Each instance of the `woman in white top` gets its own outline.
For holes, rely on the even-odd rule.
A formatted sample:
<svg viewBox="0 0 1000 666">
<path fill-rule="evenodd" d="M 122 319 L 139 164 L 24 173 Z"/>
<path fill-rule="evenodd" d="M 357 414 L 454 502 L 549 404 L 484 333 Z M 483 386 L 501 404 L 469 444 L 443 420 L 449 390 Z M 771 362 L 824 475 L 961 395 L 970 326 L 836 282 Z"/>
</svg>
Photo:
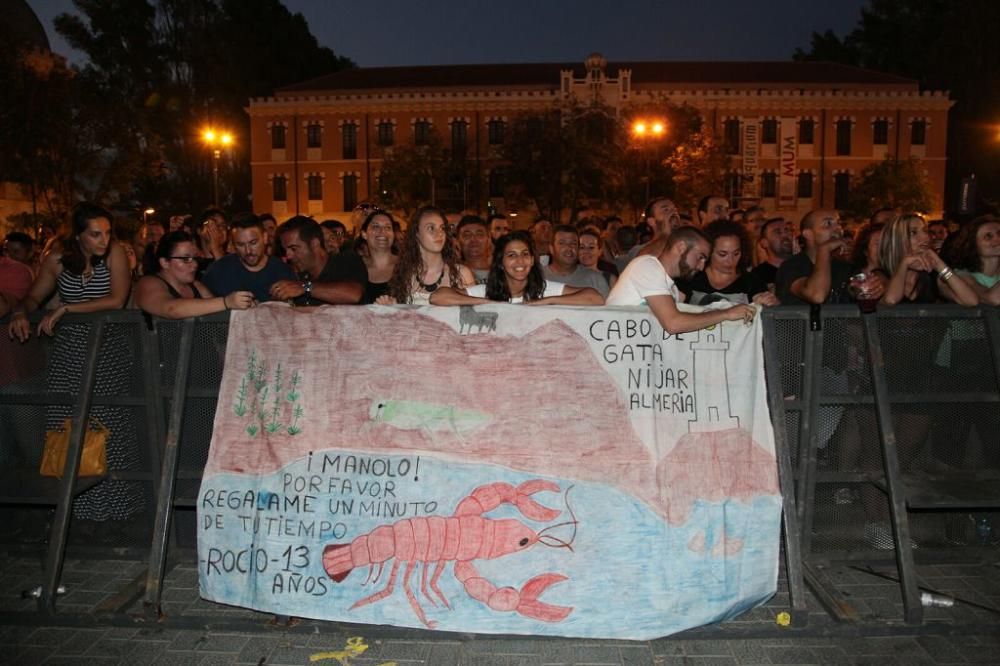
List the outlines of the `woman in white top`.
<svg viewBox="0 0 1000 666">
<path fill-rule="evenodd" d="M 431 295 L 430 302 L 435 305 L 470 305 L 493 301 L 539 305 L 604 305 L 604 300 L 598 292 L 591 288 L 577 288 L 553 281 L 546 281 L 536 259 L 531 235 L 524 231 L 514 231 L 498 239 L 495 246 L 489 274 L 485 285 L 473 285 L 462 290 L 440 288 Z"/>
<path fill-rule="evenodd" d="M 475 283 L 474 274 L 466 267 L 458 263 L 454 247 L 447 235 L 447 221 L 443 212 L 435 207 L 424 207 L 417 211 L 408 228 L 389 285 L 389 294 L 375 299 L 378 304 L 427 304 L 431 295 L 440 288 L 449 287 L 461 288 Z"/>
</svg>

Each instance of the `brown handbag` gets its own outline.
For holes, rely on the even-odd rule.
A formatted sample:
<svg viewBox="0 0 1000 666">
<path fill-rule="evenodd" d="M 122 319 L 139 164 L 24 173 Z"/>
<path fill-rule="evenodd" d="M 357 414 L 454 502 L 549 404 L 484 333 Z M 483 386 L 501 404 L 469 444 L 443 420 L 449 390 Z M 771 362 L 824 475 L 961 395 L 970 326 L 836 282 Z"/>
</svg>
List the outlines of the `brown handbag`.
<svg viewBox="0 0 1000 666">
<path fill-rule="evenodd" d="M 78 476 L 103 476 L 107 471 L 106 443 L 110 433 L 104 425 L 96 421 L 92 421 L 92 426 L 86 429 Z M 40 467 L 40 475 L 61 478 L 65 468 L 72 422 L 72 418 L 66 418 L 63 424 L 62 430 L 51 430 L 46 432 L 45 444 Z"/>
</svg>

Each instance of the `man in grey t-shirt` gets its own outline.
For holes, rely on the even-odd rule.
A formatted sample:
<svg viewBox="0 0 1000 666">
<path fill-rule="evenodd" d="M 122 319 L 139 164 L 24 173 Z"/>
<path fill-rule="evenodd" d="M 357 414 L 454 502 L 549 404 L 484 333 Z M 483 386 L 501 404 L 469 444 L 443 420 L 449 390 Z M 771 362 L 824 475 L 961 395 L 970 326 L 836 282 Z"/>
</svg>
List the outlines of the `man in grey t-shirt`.
<svg viewBox="0 0 1000 666">
<path fill-rule="evenodd" d="M 601 272 L 579 265 L 579 236 L 576 228 L 570 225 L 559 225 L 554 229 L 551 245 L 551 259 L 548 265 L 543 268 L 545 279 L 576 287 L 590 287 L 599 292 L 606 299 L 611 288 Z"/>
</svg>

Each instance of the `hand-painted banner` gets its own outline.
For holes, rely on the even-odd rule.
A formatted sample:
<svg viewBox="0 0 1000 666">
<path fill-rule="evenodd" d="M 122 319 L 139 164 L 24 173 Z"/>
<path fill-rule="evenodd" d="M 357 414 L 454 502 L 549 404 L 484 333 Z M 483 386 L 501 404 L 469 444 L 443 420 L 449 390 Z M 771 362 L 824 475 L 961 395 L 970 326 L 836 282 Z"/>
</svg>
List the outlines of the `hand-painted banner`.
<svg viewBox="0 0 1000 666">
<path fill-rule="evenodd" d="M 729 323 L 680 336 L 665 333 L 646 309 L 542 307 L 500 304 L 457 308 L 326 307 L 311 311 L 274 304 L 233 314 L 212 443 L 198 502 L 201 595 L 209 600 L 292 616 L 475 632 L 648 639 L 734 616 L 772 597 L 777 585 L 780 505 L 773 437 L 765 399 L 760 324 Z"/>
</svg>

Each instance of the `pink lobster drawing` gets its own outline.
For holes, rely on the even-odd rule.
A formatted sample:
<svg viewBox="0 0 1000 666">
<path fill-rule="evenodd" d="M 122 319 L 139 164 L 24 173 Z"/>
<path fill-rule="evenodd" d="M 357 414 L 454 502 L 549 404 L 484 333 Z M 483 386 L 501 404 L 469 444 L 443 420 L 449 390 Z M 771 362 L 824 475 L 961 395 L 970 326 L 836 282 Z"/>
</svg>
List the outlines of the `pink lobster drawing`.
<svg viewBox="0 0 1000 666">
<path fill-rule="evenodd" d="M 562 512 L 544 507 L 529 496 L 542 491 L 559 492 L 559 485 L 545 480 L 531 480 L 516 486 L 500 482 L 477 487 L 459 503 L 453 516 L 404 519 L 389 525 L 382 525 L 348 543 L 328 545 L 323 551 L 323 565 L 326 572 L 335 582 L 341 582 L 357 567 L 369 565 L 368 583 L 377 564 L 378 571 L 373 582 L 377 582 L 387 561 L 394 559 L 386 588 L 354 603 L 350 610 L 382 600 L 392 594 L 401 563 L 406 562 L 403 587 L 412 609 L 423 624 L 433 629 L 437 623 L 428 620 L 410 585 L 410 578 L 418 563 L 423 563 L 420 591 L 435 608 L 438 604 L 428 592 L 428 566 L 437 563 L 429 585 L 446 608 L 452 608 L 437 584 L 447 562 L 454 561 L 454 573 L 469 595 L 495 611 L 516 612 L 525 616 L 548 622 L 562 622 L 574 608 L 543 603 L 537 599 L 548 587 L 568 579 L 562 574 L 548 573 L 531 578 L 518 591 L 511 587 L 500 588 L 481 576 L 473 565 L 475 559 L 493 559 L 524 550 L 537 543 L 553 547 L 572 548 L 577 523 L 576 519 L 548 527 L 537 533 L 520 521 L 512 519 L 490 520 L 483 515 L 506 503 L 517 507 L 521 514 L 535 521 L 546 522 L 554 520 Z M 573 525 L 573 535 L 568 542 L 545 533 L 565 525 Z"/>
</svg>

